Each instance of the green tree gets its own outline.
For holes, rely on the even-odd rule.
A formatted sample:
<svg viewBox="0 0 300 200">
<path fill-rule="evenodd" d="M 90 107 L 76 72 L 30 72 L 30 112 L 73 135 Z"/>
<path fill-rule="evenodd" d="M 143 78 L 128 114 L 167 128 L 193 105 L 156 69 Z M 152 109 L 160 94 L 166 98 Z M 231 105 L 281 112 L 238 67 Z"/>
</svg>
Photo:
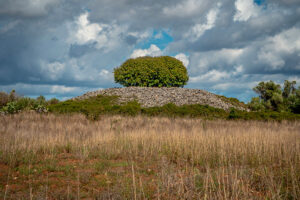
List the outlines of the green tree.
<svg viewBox="0 0 300 200">
<path fill-rule="evenodd" d="M 283 93 L 282 94 L 283 98 L 287 98 L 291 95 L 295 95 L 296 91 L 295 84 L 296 86 L 296 81 L 291 81 L 285 80 L 284 85 Z"/>
<path fill-rule="evenodd" d="M 248 104 L 250 109 L 254 111 L 261 111 L 265 110 L 265 106 L 263 104 L 262 100 L 258 97 L 254 97 L 250 100 L 252 101 Z"/>
<path fill-rule="evenodd" d="M 293 100 L 294 100 L 292 105 L 290 107 L 291 111 L 294 113 L 300 114 L 300 87 L 299 85 L 298 89 L 295 90 L 295 95 L 292 96 Z"/>
<path fill-rule="evenodd" d="M 260 82 L 257 86 L 253 88 L 254 91 L 259 94 L 259 96 L 263 103 L 266 108 L 274 110 L 279 111 L 283 109 L 283 104 L 282 106 L 283 101 L 281 87 L 280 85 L 273 82 L 274 81 L 269 81 L 267 82 Z"/>
<path fill-rule="evenodd" d="M 115 82 L 127 87 L 131 86 L 146 87 L 183 87 L 187 82 L 189 78 L 187 71 L 182 62 L 173 57 L 165 56 L 160 57 L 141 57 L 134 59 L 130 59 L 125 62 L 119 67 L 114 70 L 114 74 Z"/>
</svg>

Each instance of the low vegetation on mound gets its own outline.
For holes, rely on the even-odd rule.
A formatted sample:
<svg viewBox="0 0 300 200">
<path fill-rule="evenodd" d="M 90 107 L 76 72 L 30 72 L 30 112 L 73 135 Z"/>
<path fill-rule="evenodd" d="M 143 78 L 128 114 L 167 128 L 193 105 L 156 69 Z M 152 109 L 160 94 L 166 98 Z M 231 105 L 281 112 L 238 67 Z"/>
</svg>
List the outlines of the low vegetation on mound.
<svg viewBox="0 0 300 200">
<path fill-rule="evenodd" d="M 89 119 L 99 119 L 99 116 L 108 114 L 111 115 L 115 114 L 122 115 L 128 115 L 133 116 L 140 115 L 153 116 L 176 117 L 190 117 L 195 118 L 195 117 L 207 119 L 232 119 L 255 120 L 295 120 L 300 119 L 300 115 L 290 113 L 286 112 L 276 112 L 272 111 L 264 112 L 251 112 L 243 111 L 232 109 L 228 112 L 222 109 L 211 107 L 207 105 L 198 105 L 200 104 L 190 105 L 177 106 L 174 104 L 170 103 L 160 107 L 143 108 L 138 102 L 134 101 L 128 102 L 120 105 L 116 103 L 118 98 L 117 96 L 103 96 L 99 95 L 88 99 L 80 100 L 70 100 L 55 104 L 49 106 L 49 111 L 51 112 L 64 114 L 69 113 L 82 113 L 86 115 Z"/>
</svg>

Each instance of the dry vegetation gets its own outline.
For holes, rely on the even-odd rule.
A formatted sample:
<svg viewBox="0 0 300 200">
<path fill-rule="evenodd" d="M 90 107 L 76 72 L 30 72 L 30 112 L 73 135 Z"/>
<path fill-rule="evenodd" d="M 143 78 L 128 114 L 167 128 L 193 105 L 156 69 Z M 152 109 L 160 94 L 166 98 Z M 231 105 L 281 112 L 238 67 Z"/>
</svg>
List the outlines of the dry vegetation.
<svg viewBox="0 0 300 200">
<path fill-rule="evenodd" d="M 11 199 L 155 199 L 300 199 L 300 122 L 280 122 L 228 121 L 206 121 L 199 119 L 179 119 L 163 118 L 106 116 L 97 121 L 90 121 L 81 115 L 41 115 L 33 113 L 22 113 L 17 115 L 5 116 L 0 116 L 0 198 Z"/>
</svg>

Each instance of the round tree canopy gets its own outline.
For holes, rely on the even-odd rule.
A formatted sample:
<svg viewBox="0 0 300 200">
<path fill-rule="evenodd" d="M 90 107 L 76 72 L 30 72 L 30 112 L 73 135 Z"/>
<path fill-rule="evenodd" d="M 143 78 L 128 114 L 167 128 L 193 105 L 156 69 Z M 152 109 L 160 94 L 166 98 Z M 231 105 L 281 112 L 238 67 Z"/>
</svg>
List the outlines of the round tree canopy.
<svg viewBox="0 0 300 200">
<path fill-rule="evenodd" d="M 187 70 L 181 61 L 180 61 L 175 58 L 167 56 L 163 56 L 161 57 L 141 57 L 133 59 L 129 59 L 123 63 L 120 67 L 114 69 L 114 74 L 115 82 L 127 87 L 131 86 L 148 87 L 183 87 L 187 82 L 189 78 L 187 72 Z"/>
</svg>

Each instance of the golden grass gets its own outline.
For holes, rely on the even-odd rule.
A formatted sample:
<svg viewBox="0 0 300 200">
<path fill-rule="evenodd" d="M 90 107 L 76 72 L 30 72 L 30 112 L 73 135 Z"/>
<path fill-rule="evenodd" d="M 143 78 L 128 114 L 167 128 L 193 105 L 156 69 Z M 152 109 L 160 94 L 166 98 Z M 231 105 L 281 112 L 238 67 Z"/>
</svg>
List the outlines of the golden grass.
<svg viewBox="0 0 300 200">
<path fill-rule="evenodd" d="M 1 116 L 0 125 L 0 186 L 0 197 L 8 198 L 33 198 L 72 199 L 88 197 L 102 199 L 251 199 L 300 199 L 300 122 L 280 122 L 232 121 L 205 121 L 200 119 L 164 118 L 106 116 L 97 121 L 88 121 L 83 115 L 41 115 L 33 113 L 22 113 L 17 115 Z"/>
</svg>

